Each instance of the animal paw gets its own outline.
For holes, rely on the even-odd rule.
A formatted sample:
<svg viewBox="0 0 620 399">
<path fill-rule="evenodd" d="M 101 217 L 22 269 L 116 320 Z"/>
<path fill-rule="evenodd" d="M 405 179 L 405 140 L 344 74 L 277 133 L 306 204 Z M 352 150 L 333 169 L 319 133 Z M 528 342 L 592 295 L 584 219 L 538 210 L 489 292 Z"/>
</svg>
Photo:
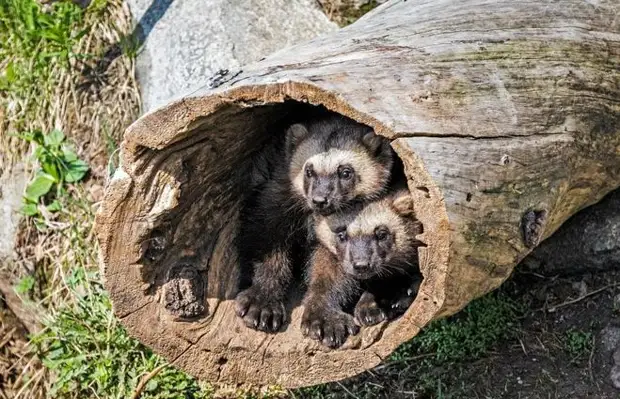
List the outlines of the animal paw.
<svg viewBox="0 0 620 399">
<path fill-rule="evenodd" d="M 266 332 L 277 332 L 285 322 L 285 308 L 284 304 L 281 300 L 271 297 L 256 286 L 252 286 L 238 294 L 236 298 L 236 314 L 241 317 L 245 325 L 250 328 Z"/>
<path fill-rule="evenodd" d="M 378 324 L 388 319 L 388 314 L 381 308 L 372 295 L 365 295 L 368 293 L 365 293 L 355 306 L 354 313 L 355 319 L 357 323 L 363 326 L 370 326 Z"/>
<path fill-rule="evenodd" d="M 327 308 L 311 308 L 305 310 L 302 318 L 301 326 L 303 335 L 315 340 L 319 341 L 324 345 L 333 349 L 340 347 L 345 343 L 349 335 L 356 335 L 359 331 L 359 326 L 356 325 L 352 316 L 339 310 Z"/>
<path fill-rule="evenodd" d="M 389 318 L 394 319 L 404 314 L 413 302 L 417 294 L 419 287 L 419 282 L 414 282 L 411 287 L 410 287 L 399 296 L 393 299 L 387 306 L 389 309 Z"/>
</svg>

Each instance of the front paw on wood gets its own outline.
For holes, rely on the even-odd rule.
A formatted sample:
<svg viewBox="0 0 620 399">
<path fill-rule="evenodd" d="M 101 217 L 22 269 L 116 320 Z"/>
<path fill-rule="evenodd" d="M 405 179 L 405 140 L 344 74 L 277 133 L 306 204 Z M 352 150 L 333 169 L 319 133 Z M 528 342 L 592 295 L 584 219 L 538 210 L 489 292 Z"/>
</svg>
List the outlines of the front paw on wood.
<svg viewBox="0 0 620 399">
<path fill-rule="evenodd" d="M 263 292 L 256 285 L 239 293 L 236 298 L 236 314 L 241 317 L 244 323 L 247 327 L 261 331 L 274 333 L 279 331 L 285 321 L 285 307 L 282 301 L 274 298 L 270 298 L 268 294 Z"/>
<path fill-rule="evenodd" d="M 338 310 L 330 309 L 320 309 L 315 310 L 306 310 L 303 315 L 301 325 L 303 335 L 320 342 L 327 347 L 334 349 L 342 346 L 350 335 L 356 335 L 359 331 L 359 326 L 356 325 L 353 317 L 346 313 Z"/>
</svg>

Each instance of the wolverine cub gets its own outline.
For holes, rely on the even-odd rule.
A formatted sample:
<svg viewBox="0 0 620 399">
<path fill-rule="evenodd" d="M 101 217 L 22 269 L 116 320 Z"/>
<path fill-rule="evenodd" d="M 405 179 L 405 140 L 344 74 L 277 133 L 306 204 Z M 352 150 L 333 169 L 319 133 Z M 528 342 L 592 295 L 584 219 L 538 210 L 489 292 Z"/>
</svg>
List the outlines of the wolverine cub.
<svg viewBox="0 0 620 399">
<path fill-rule="evenodd" d="M 325 345 L 334 348 L 341 346 L 349 335 L 355 335 L 359 330 L 358 324 L 371 325 L 396 317 L 405 312 L 414 298 L 421 280 L 417 260 L 417 249 L 422 243 L 414 237 L 422 232 L 422 225 L 415 219 L 412 198 L 406 189 L 397 191 L 382 199 L 366 204 L 357 205 L 347 212 L 315 216 L 315 229 L 319 243 L 311 257 L 308 288 L 304 301 L 305 308 L 301 324 L 303 334 L 321 342 Z M 354 304 L 358 298 L 354 311 L 355 318 L 343 310 Z"/>
<path fill-rule="evenodd" d="M 248 287 L 238 294 L 236 300 L 236 312 L 248 327 L 269 332 L 277 332 L 285 320 L 284 301 L 293 278 L 293 265 L 304 262 L 304 251 L 312 239 L 310 235 L 313 212 L 322 215 L 327 215 L 350 206 L 355 202 L 372 200 L 383 194 L 389 184 L 394 157 L 393 150 L 388 142 L 374 133 L 372 129 L 341 116 L 330 116 L 304 124 L 294 124 L 287 130 L 284 147 L 277 156 L 283 160 L 276 163 L 269 178 L 250 199 L 242 211 L 238 247 L 243 269 L 251 268 L 251 280 Z"/>
</svg>

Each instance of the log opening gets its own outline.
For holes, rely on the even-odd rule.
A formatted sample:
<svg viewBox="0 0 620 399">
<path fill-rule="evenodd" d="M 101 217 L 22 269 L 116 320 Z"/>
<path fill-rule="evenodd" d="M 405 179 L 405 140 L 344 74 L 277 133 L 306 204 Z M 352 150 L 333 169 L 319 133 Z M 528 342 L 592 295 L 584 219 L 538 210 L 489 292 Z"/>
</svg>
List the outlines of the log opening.
<svg viewBox="0 0 620 399">
<path fill-rule="evenodd" d="M 248 190 L 253 157 L 270 145 L 274 134 L 279 141 L 286 125 L 327 108 L 373 127 L 379 134 L 390 137 L 389 129 L 365 115 L 360 115 L 329 93 L 304 85 L 289 84 L 254 88 L 250 93 L 234 93 L 220 97 L 206 108 L 185 100 L 157 114 L 157 118 L 145 116 L 128 130 L 122 149 L 122 169 L 115 174 L 97 221 L 102 249 L 104 265 L 126 264 L 124 268 L 108 267 L 104 272 L 116 313 L 132 333 L 180 367 L 201 378 L 221 382 L 280 383 L 291 387 L 344 378 L 381 361 L 402 342 L 412 337 L 432 318 L 441 306 L 445 271 L 436 268 L 446 264 L 446 238 L 441 239 L 441 214 L 445 215 L 439 192 L 415 155 L 401 150 L 409 186 L 416 203 L 416 215 L 425 227 L 420 239 L 428 245 L 419 249 L 421 270 L 424 278 L 419 294 L 407 313 L 395 321 L 365 328 L 338 350 L 330 350 L 301 335 L 299 322 L 302 310 L 300 302 L 302 292 L 297 290 L 289 302 L 290 322 L 279 334 L 269 334 L 248 329 L 234 313 L 234 298 L 238 290 L 239 266 L 234 242 L 241 203 Z"/>
</svg>

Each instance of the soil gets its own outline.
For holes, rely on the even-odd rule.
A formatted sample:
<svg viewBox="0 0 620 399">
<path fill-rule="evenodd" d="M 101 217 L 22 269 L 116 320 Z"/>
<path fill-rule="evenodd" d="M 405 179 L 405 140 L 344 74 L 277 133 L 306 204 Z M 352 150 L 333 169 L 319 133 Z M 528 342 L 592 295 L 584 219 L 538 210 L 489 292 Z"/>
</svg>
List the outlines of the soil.
<svg viewBox="0 0 620 399">
<path fill-rule="evenodd" d="M 611 385 L 610 374 L 613 349 L 605 348 L 604 343 L 615 339 L 608 334 L 611 329 L 616 332 L 616 340 L 620 339 L 620 311 L 616 297 L 620 296 L 620 268 L 611 271 L 568 276 L 545 276 L 518 268 L 516 273 L 499 289 L 526 307 L 525 314 L 516 327 L 520 330 L 516 339 L 506 342 L 498 342 L 496 348 L 484 358 L 468 363 L 457 364 L 432 372 L 437 387 L 424 392 L 419 389 L 420 383 L 416 368 L 406 363 L 393 367 L 379 367 L 349 380 L 329 385 L 328 392 L 323 391 L 320 395 L 303 393 L 301 397 L 403 398 L 516 399 L 619 399 L 620 391 Z M 586 343 L 590 346 L 573 352 L 568 348 L 567 337 L 573 332 L 590 335 Z M 620 343 L 614 341 L 615 347 L 620 347 Z M 559 304 L 566 304 L 553 310 Z"/>
<path fill-rule="evenodd" d="M 482 398 L 515 398 L 526 399 L 559 398 L 620 398 L 620 391 L 612 387 L 609 376 L 612 364 L 612 353 L 604 348 L 602 332 L 607 326 L 620 325 L 620 313 L 614 307 L 614 297 L 620 293 L 620 287 L 615 286 L 577 302 L 551 312 L 544 309 L 582 297 L 588 293 L 620 282 L 620 271 L 592 274 L 568 278 L 548 277 L 532 274 L 518 273 L 505 289 L 512 289 L 518 298 L 529 304 L 529 309 L 522 321 L 522 333 L 518 342 L 508 342 L 494 355 L 466 367 L 458 380 L 450 382 L 449 387 L 455 389 L 462 383 L 469 386 L 461 397 Z M 593 342 L 592 349 L 575 358 L 567 348 L 567 337 L 572 331 L 591 332 Z"/>
</svg>

